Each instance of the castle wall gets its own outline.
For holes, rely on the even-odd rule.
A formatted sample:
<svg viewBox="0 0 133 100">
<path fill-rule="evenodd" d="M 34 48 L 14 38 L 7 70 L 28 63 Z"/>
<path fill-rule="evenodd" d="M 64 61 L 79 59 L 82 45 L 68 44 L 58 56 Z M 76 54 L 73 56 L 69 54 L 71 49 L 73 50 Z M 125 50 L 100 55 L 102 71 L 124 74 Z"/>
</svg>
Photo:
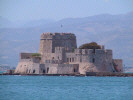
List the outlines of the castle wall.
<svg viewBox="0 0 133 100">
<path fill-rule="evenodd" d="M 55 53 L 44 53 L 42 56 L 42 58 L 41 63 L 45 63 L 46 60 L 61 60 L 61 62 L 65 62 L 66 58 L 65 60 L 66 56 L 65 49 L 64 47 L 55 47 Z"/>
<path fill-rule="evenodd" d="M 112 50 L 106 49 L 105 51 L 106 55 L 105 59 L 106 63 L 106 67 L 107 71 L 113 72 L 114 71 L 113 64 L 113 55 Z"/>
<path fill-rule="evenodd" d="M 60 74 L 68 74 L 79 73 L 79 65 L 77 64 L 60 64 L 58 67 L 57 73 Z"/>
<path fill-rule="evenodd" d="M 106 64 L 107 62 L 105 56 L 106 58 L 106 52 L 105 54 L 104 50 L 96 50 L 96 52 L 92 59 L 92 63 L 93 62 L 96 67 L 97 65 L 97 68 L 98 70 L 103 72 L 108 70 L 106 68 Z"/>
<path fill-rule="evenodd" d="M 94 65 L 94 63 L 89 62 L 85 62 L 83 63 L 79 63 L 79 73 L 82 74 L 86 74 L 86 72 L 98 72 L 100 71 L 96 68 L 98 67 Z"/>
<path fill-rule="evenodd" d="M 116 70 L 118 70 L 118 72 L 123 72 L 123 63 L 122 59 L 113 59 L 114 67 L 116 67 Z"/>
<path fill-rule="evenodd" d="M 40 43 L 39 49 L 39 53 L 43 55 L 45 53 L 52 53 L 52 44 L 53 40 L 52 42 L 53 35 L 51 33 L 43 34 L 45 33 L 41 34 Z"/>
<path fill-rule="evenodd" d="M 76 37 L 74 34 L 70 33 L 55 33 L 53 37 L 53 50 L 54 52 L 54 48 L 57 47 L 64 47 L 67 52 L 71 52 L 73 49 L 77 48 Z"/>
<path fill-rule="evenodd" d="M 64 61 L 65 63 L 65 51 L 68 52 L 69 52 L 75 49 L 76 47 L 77 49 L 76 36 L 74 34 L 70 33 L 53 33 L 55 34 L 49 33 L 45 33 L 44 35 L 44 32 L 41 36 L 40 43 L 39 52 L 42 56 L 41 64 L 42 63 L 44 63 L 46 59 L 47 60 L 48 60 L 52 58 L 53 60 L 53 58 L 57 60 L 58 59 L 60 59 Z M 65 48 L 62 48 L 63 47 Z M 53 54 L 54 53 L 56 54 Z"/>
<path fill-rule="evenodd" d="M 89 66 L 95 66 L 97 70 L 97 71 L 104 72 L 111 72 L 113 71 L 112 67 L 113 69 L 112 62 L 112 50 L 96 49 L 95 50 L 91 49 L 75 49 L 75 52 L 74 52 L 76 56 L 76 60 L 75 61 L 76 63 L 80 63 L 80 69 L 81 71 L 83 67 L 87 65 L 87 66 L 91 67 Z M 82 64 L 83 63 L 85 64 Z"/>
<path fill-rule="evenodd" d="M 55 54 L 53 53 L 44 53 L 41 58 L 41 63 L 44 64 L 46 60 L 50 60 L 54 58 L 55 56 Z"/>
<path fill-rule="evenodd" d="M 20 53 L 20 59 L 18 64 L 15 70 L 15 73 L 28 74 L 39 74 L 40 66 L 40 57 L 32 57 L 32 53 Z"/>
<path fill-rule="evenodd" d="M 66 52 L 64 47 L 55 47 L 55 55 L 54 59 L 57 60 L 62 60 L 60 61 L 65 62 L 66 61 L 65 57 L 66 59 Z"/>
<path fill-rule="evenodd" d="M 16 69 L 15 72 L 15 73 L 28 74 L 39 74 L 40 66 L 40 64 L 38 63 L 33 63 L 32 61 L 26 62 L 28 61 L 24 62 L 26 61 L 22 62 L 18 62 L 20 63 L 18 64 Z"/>
<path fill-rule="evenodd" d="M 69 74 L 78 73 L 79 71 L 79 65 L 77 64 L 56 64 L 46 63 L 43 67 L 39 68 L 41 69 L 40 72 L 40 73 L 47 74 Z M 45 70 L 45 73 L 42 72 Z"/>
<path fill-rule="evenodd" d="M 40 43 L 39 52 L 40 54 L 47 53 L 54 53 L 55 51 L 55 47 L 64 47 L 67 52 L 69 52 L 73 50 L 75 48 L 77 48 L 76 37 L 74 34 L 70 33 L 53 33 L 55 34 L 50 33 L 46 33 L 41 35 Z"/>
<path fill-rule="evenodd" d="M 69 64 L 77 64 L 75 63 L 76 61 L 76 55 L 73 53 L 66 53 L 66 55 L 65 62 Z"/>
</svg>

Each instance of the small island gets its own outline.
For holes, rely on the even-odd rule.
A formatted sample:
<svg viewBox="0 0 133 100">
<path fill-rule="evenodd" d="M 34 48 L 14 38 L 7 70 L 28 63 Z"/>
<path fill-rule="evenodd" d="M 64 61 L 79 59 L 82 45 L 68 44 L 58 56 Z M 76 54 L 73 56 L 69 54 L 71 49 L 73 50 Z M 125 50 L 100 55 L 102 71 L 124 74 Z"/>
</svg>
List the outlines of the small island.
<svg viewBox="0 0 133 100">
<path fill-rule="evenodd" d="M 38 53 L 20 53 L 20 57 L 18 65 L 15 71 L 15 73 L 24 74 L 86 74 L 86 72 L 123 72 L 122 61 L 121 59 L 113 59 L 112 56 L 112 50 L 108 49 L 104 49 L 104 47 L 103 45 L 99 45 L 95 42 L 93 42 L 81 45 L 79 48 L 77 48 L 76 37 L 74 34 L 70 33 L 44 33 L 41 35 L 39 51 Z"/>
</svg>

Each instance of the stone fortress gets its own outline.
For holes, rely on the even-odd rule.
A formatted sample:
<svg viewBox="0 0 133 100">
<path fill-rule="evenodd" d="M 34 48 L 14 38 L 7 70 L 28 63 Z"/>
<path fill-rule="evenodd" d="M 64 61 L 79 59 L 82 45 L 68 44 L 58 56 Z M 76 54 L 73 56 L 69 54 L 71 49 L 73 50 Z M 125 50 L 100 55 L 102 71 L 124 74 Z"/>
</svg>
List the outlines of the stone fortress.
<svg viewBox="0 0 133 100">
<path fill-rule="evenodd" d="M 81 49 L 77 48 L 76 37 L 74 34 L 70 33 L 43 33 L 41 36 L 40 42 L 39 53 L 20 53 L 19 60 L 19 62 L 16 68 L 15 73 L 24 74 L 86 74 L 86 72 L 123 72 L 122 60 L 120 59 L 114 59 L 112 58 L 113 54 L 112 55 L 112 50 L 106 49 L 105 50 L 103 45 L 100 45 L 100 49 Z"/>
</svg>

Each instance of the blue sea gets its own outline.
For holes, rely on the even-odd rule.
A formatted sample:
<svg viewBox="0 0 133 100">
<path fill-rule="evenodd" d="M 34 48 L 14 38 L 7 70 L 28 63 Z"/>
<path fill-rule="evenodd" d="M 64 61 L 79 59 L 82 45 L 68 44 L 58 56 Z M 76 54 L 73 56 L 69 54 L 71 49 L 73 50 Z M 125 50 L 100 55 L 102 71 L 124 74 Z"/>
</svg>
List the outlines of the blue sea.
<svg viewBox="0 0 133 100">
<path fill-rule="evenodd" d="M 0 100 L 133 100 L 133 77 L 84 77 L 64 76 L 19 76 L 15 75 L 17 76 L 0 76 Z"/>
</svg>

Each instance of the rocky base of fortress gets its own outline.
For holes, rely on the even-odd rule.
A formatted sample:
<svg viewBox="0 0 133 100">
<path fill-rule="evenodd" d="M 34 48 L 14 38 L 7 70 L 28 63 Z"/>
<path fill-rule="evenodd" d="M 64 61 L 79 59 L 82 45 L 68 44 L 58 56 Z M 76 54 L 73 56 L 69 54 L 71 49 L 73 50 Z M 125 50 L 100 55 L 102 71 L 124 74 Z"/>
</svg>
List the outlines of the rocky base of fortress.
<svg viewBox="0 0 133 100">
<path fill-rule="evenodd" d="M 81 76 L 94 76 L 107 77 L 133 77 L 133 73 L 118 73 L 104 72 L 87 72 L 86 75 L 82 74 L 25 74 L 11 73 L 6 73 L 0 74 L 1 75 L 16 75 L 29 76 L 78 76 L 76 77 Z"/>
</svg>

